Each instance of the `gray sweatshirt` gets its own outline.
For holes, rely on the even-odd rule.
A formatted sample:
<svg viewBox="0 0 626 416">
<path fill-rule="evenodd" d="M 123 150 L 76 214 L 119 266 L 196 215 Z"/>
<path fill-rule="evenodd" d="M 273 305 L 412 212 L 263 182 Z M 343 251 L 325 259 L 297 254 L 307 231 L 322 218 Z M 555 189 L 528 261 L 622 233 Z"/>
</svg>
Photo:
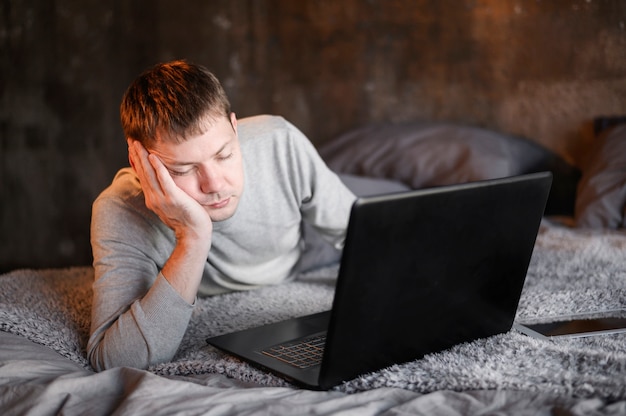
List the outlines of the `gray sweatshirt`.
<svg viewBox="0 0 626 416">
<path fill-rule="evenodd" d="M 303 249 L 302 221 L 306 221 L 338 249 L 342 247 L 351 206 L 355 198 L 335 174 L 328 169 L 306 137 L 296 128 L 281 117 L 259 116 L 238 120 L 238 131 L 244 166 L 244 189 L 237 211 L 230 219 L 213 224 L 212 243 L 204 269 L 199 295 L 213 295 L 235 290 L 246 290 L 279 283 L 295 276 Z M 91 234 L 95 273 L 91 333 L 87 348 L 88 357 L 93 367 L 98 370 L 121 366 L 144 368 L 154 364 L 171 360 L 178 348 L 187 327 L 193 307 L 182 299 L 160 272 L 176 244 L 173 231 L 145 206 L 144 197 L 138 179 L 131 168 L 120 170 L 109 187 L 93 203 Z"/>
</svg>

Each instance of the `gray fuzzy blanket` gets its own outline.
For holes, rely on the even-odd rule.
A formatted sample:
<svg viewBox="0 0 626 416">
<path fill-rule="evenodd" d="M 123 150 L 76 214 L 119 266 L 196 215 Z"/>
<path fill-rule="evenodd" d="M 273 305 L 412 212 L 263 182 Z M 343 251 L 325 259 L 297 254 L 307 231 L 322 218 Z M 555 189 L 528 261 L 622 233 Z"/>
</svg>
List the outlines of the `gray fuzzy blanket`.
<svg viewBox="0 0 626 416">
<path fill-rule="evenodd" d="M 384 387 L 398 387 L 422 393 L 444 390 L 506 389 L 540 392 L 584 398 L 596 397 L 609 401 L 626 399 L 626 334 L 563 340 L 540 341 L 512 332 L 456 346 L 448 350 L 360 377 L 338 386 L 336 390 L 350 393 Z M 544 221 L 535 249 L 518 312 L 518 321 L 540 322 L 561 314 L 606 309 L 626 308 L 626 232 L 573 230 Z M 337 269 L 332 267 L 304 275 L 296 281 L 249 292 L 233 293 L 199 300 L 183 342 L 173 361 L 150 368 L 153 373 L 169 376 L 220 373 L 243 381 L 270 386 L 287 386 L 286 382 L 207 346 L 206 337 L 282 319 L 330 309 Z M 89 368 L 84 352 L 88 338 L 93 270 L 88 267 L 66 269 L 18 270 L 0 276 L 0 330 L 20 335 L 51 348 L 71 360 Z"/>
</svg>

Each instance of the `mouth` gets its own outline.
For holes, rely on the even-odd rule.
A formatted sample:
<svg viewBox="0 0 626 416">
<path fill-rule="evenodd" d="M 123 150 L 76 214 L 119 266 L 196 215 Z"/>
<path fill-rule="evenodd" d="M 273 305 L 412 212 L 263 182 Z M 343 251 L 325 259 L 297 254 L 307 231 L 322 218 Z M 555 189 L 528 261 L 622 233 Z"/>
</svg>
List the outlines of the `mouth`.
<svg viewBox="0 0 626 416">
<path fill-rule="evenodd" d="M 206 204 L 205 206 L 211 209 L 219 209 L 224 207 L 228 205 L 230 201 L 230 197 L 210 204 Z"/>
</svg>

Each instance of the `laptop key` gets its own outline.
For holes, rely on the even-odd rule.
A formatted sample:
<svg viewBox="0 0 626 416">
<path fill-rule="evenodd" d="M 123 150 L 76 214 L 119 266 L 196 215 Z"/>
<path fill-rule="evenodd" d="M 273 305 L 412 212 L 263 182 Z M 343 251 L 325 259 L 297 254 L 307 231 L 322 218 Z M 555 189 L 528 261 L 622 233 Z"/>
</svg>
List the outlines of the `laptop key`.
<svg viewBox="0 0 626 416">
<path fill-rule="evenodd" d="M 314 336 L 273 346 L 261 351 L 262 354 L 269 356 L 299 368 L 308 368 L 317 365 L 321 363 L 326 336 L 325 334 L 314 335 Z"/>
</svg>

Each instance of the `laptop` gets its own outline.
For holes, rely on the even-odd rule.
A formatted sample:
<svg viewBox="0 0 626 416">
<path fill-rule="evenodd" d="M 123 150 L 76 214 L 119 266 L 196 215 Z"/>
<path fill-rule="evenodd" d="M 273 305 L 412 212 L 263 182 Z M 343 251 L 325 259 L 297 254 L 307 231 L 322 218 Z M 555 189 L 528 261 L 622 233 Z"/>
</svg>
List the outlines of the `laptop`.
<svg viewBox="0 0 626 416">
<path fill-rule="evenodd" d="M 427 354 L 445 350 L 457 344 L 509 331 L 512 326 L 552 181 L 549 171 L 525 175 L 383 195 L 358 198 L 352 207 L 331 310 L 206 339 L 209 344 L 306 388 L 325 390 L 363 374 L 421 358 Z M 302 359 L 298 354 L 300 346 L 307 350 Z"/>
</svg>

